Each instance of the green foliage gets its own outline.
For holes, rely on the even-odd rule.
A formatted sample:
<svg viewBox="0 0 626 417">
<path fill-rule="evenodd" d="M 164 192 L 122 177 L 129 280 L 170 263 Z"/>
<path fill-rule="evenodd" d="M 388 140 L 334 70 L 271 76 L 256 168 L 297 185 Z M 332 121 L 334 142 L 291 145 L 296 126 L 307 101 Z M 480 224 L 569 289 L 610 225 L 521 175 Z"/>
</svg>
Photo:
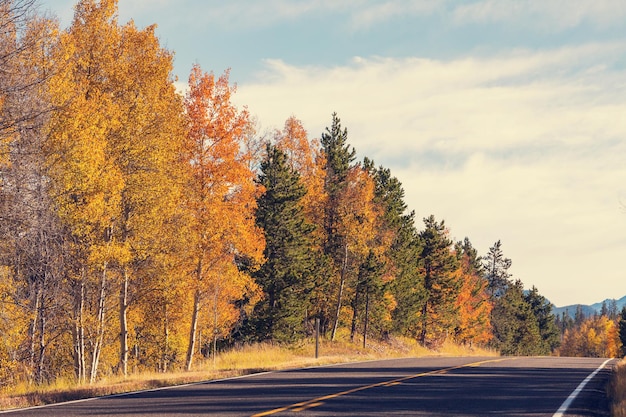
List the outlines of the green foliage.
<svg viewBox="0 0 626 417">
<path fill-rule="evenodd" d="M 484 268 L 482 262 L 482 258 L 478 255 L 478 251 L 474 247 L 468 237 L 465 237 L 463 241 L 457 242 L 455 246 L 455 252 L 459 260 L 465 257 L 467 260 L 466 264 L 467 269 L 465 272 L 469 274 L 473 274 L 483 276 L 484 272 Z"/>
<path fill-rule="evenodd" d="M 347 186 L 348 173 L 355 159 L 356 152 L 354 148 L 350 149 L 347 139 L 347 129 L 342 128 L 340 119 L 335 112 L 332 116 L 332 124 L 321 137 L 322 153 L 326 162 L 324 187 L 328 196 L 328 203 L 325 208 L 324 225 L 326 236 L 324 247 L 324 253 L 334 259 L 337 266 L 341 263 L 342 255 L 342 248 L 345 238 L 339 231 L 341 219 L 339 211 L 340 199 Z"/>
<path fill-rule="evenodd" d="M 420 255 L 422 251 L 422 243 L 414 224 L 414 212 L 402 217 L 400 225 L 392 247 L 391 258 L 395 267 L 395 279 L 390 286 L 397 303 L 397 307 L 393 312 L 393 323 L 394 330 L 407 336 L 417 338 L 419 334 L 421 321 L 420 320 L 421 307 L 425 302 L 427 295 L 424 286 L 424 277 L 420 270 Z"/>
<path fill-rule="evenodd" d="M 623 307 L 620 313 L 619 317 L 618 326 L 618 330 L 619 338 L 621 342 L 622 346 L 622 355 L 626 357 L 626 307 Z"/>
<path fill-rule="evenodd" d="M 512 263 L 510 259 L 504 257 L 501 246 L 500 240 L 498 240 L 489 250 L 483 261 L 483 267 L 485 272 L 485 276 L 488 281 L 488 289 L 493 299 L 494 298 L 499 298 L 506 292 L 511 283 L 510 280 L 511 275 L 508 271 Z"/>
<path fill-rule="evenodd" d="M 530 305 L 538 325 L 541 337 L 541 343 L 539 347 L 541 354 L 548 355 L 558 347 L 560 343 L 560 337 L 559 330 L 556 323 L 554 314 L 552 312 L 552 304 L 543 296 L 538 292 L 537 288 L 533 286 L 531 290 L 524 295 L 525 301 Z"/>
<path fill-rule="evenodd" d="M 423 246 L 420 256 L 420 267 L 421 273 L 424 277 L 424 288 L 426 295 L 421 311 L 421 326 L 418 340 L 423 345 L 437 344 L 450 331 L 454 328 L 456 315 L 455 302 L 460 290 L 460 280 L 456 272 L 459 266 L 458 261 L 452 249 L 452 242 L 448 237 L 444 221 L 437 222 L 432 215 L 424 220 L 426 228 L 419 235 Z"/>
<path fill-rule="evenodd" d="M 253 326 L 258 340 L 270 339 L 282 342 L 295 340 L 303 334 L 303 326 L 313 280 L 314 265 L 310 250 L 312 243 L 310 238 L 313 226 L 306 221 L 303 210 L 302 201 L 306 191 L 300 180 L 299 174 L 290 167 L 285 154 L 274 146 L 268 145 L 266 158 L 261 164 L 261 172 L 258 181 L 266 190 L 259 198 L 256 216 L 257 225 L 265 231 L 266 245 L 264 254 L 266 261 L 253 276 L 262 288 L 266 296 L 256 305 Z"/>
<path fill-rule="evenodd" d="M 539 327 L 531 305 L 525 300 L 522 281 L 516 280 L 496 302 L 492 314 L 492 323 L 494 335 L 492 345 L 504 355 L 538 355 L 547 353 L 542 350 L 542 340 Z"/>
</svg>

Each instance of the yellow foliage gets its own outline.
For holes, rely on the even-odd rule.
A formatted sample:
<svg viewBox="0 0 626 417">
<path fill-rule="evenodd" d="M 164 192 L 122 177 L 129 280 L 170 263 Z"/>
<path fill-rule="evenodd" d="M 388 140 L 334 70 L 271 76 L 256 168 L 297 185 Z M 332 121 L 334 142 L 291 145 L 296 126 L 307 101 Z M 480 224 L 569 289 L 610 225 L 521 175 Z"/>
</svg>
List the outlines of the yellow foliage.
<svg viewBox="0 0 626 417">
<path fill-rule="evenodd" d="M 582 323 L 579 328 L 571 329 L 566 330 L 559 352 L 560 356 L 604 357 L 618 357 L 621 347 L 617 326 L 614 321 L 605 316 L 590 317 Z"/>
</svg>

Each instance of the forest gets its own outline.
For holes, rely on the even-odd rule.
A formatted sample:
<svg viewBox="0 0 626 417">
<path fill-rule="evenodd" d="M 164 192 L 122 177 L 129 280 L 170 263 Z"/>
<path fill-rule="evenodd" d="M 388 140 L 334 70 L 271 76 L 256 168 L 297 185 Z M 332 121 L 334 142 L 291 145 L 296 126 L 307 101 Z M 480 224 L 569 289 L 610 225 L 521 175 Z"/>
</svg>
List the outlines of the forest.
<svg viewBox="0 0 626 417">
<path fill-rule="evenodd" d="M 473 346 L 487 346 L 507 355 L 566 355 L 619 356 L 626 333 L 626 313 L 609 312 L 593 317 L 555 318 L 550 302 L 535 288 L 528 290 L 508 272 L 511 265 L 498 239 L 486 254 L 479 254 L 468 238 L 455 242 L 445 221 L 432 215 L 420 220 L 405 203 L 402 183 L 386 168 L 366 157 L 359 161 L 338 115 L 330 112 L 328 127 L 317 138 L 310 136 L 296 116 L 289 117 L 281 130 L 260 132 L 248 108 L 239 109 L 230 100 L 236 91 L 227 71 L 218 76 L 195 65 L 189 75 L 187 92 L 176 92 L 172 52 L 162 47 L 153 26 L 143 28 L 117 21 L 117 0 L 79 0 L 71 26 L 63 30 L 56 19 L 39 15 L 34 0 L 0 0 L 0 347 L 0 388 L 25 380 L 40 384 L 63 377 L 90 383 L 105 375 L 143 371 L 192 370 L 197 359 L 234 344 L 268 341 L 287 345 L 312 336 L 318 320 L 323 338 L 331 341 L 342 335 L 352 340 L 386 340 L 395 335 L 407 336 L 432 349 L 447 341 Z"/>
</svg>

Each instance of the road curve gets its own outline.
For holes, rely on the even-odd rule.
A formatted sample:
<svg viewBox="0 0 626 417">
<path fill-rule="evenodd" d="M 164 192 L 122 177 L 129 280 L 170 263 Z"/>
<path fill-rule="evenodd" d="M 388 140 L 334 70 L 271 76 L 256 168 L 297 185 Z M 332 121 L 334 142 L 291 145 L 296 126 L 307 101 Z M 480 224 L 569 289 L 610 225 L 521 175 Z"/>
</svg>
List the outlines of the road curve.
<svg viewBox="0 0 626 417">
<path fill-rule="evenodd" d="M 267 373 L 241 378 L 195 384 L 9 412 L 7 416 L 105 416 L 109 417 L 132 416 L 272 416 L 432 416 L 474 417 L 491 415 L 504 416 L 562 416 L 599 417 L 609 416 L 604 386 L 610 375 L 611 361 L 581 388 L 581 383 L 603 364 L 604 359 L 543 357 L 539 358 L 426 358 L 385 360 Z M 571 394 L 580 388 L 574 399 Z"/>
</svg>

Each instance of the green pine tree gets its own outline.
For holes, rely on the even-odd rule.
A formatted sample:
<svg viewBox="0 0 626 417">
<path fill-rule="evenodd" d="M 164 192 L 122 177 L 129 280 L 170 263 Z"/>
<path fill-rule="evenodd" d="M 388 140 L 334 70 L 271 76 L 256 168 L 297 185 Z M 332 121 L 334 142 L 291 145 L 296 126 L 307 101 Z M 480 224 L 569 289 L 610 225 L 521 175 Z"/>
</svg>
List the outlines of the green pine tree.
<svg viewBox="0 0 626 417">
<path fill-rule="evenodd" d="M 306 221 L 301 200 L 306 193 L 305 187 L 301 184 L 299 174 L 292 169 L 288 163 L 286 155 L 278 148 L 268 145 L 266 158 L 261 164 L 261 173 L 257 181 L 265 187 L 265 193 L 258 198 L 257 225 L 264 229 L 266 240 L 265 257 L 266 261 L 254 276 L 265 292 L 265 298 L 256 305 L 252 322 L 259 339 L 269 339 L 281 342 L 293 341 L 303 334 L 305 316 L 313 283 L 314 261 L 310 250 L 312 246 L 311 237 L 313 226 Z"/>
<path fill-rule="evenodd" d="M 464 256 L 469 260 L 468 264 L 469 270 L 465 272 L 473 275 L 484 276 L 484 269 L 482 263 L 482 258 L 478 255 L 478 251 L 474 247 L 468 237 L 465 237 L 465 239 L 456 243 L 455 248 L 455 252 L 457 255 L 457 257 L 460 261 Z"/>
<path fill-rule="evenodd" d="M 526 302 L 530 305 L 538 325 L 539 330 L 541 337 L 540 354 L 549 355 L 553 350 L 559 346 L 560 342 L 560 338 L 559 329 L 556 322 L 554 314 L 552 312 L 552 304 L 543 296 L 538 292 L 537 288 L 533 286 L 531 290 L 524 296 Z"/>
<path fill-rule="evenodd" d="M 531 306 L 525 299 L 522 281 L 518 280 L 510 284 L 506 292 L 496 299 L 492 315 L 492 323 L 494 338 L 491 345 L 503 355 L 516 355 L 525 356 L 542 354 L 542 339 L 538 323 Z"/>
<path fill-rule="evenodd" d="M 407 206 L 404 200 L 404 190 L 401 183 L 397 178 L 392 176 L 389 169 L 382 167 L 374 170 L 374 164 L 366 158 L 364 165 L 369 167 L 375 178 L 375 202 L 382 210 L 382 227 L 392 234 L 393 238 L 391 246 L 387 250 L 386 257 L 389 263 L 388 267 L 393 273 L 394 279 L 387 285 L 397 304 L 392 314 L 392 326 L 394 331 L 408 336 L 417 338 L 420 326 L 419 319 L 421 308 L 425 300 L 424 281 L 420 270 L 419 261 L 422 250 L 422 246 L 418 231 L 415 226 L 415 212 L 407 212 Z"/>
<path fill-rule="evenodd" d="M 622 355 L 626 357 L 626 306 L 624 307 L 623 307 L 619 316 L 619 323 L 618 321 L 619 329 L 619 337 L 622 344 Z"/>
<path fill-rule="evenodd" d="M 347 141 L 348 135 L 347 129 L 342 128 L 340 119 L 335 112 L 332 116 L 332 124 L 321 137 L 322 153 L 326 162 L 325 170 L 326 174 L 324 186 L 328 196 L 328 200 L 325 211 L 324 227 L 326 232 L 326 240 L 324 246 L 324 252 L 333 258 L 338 266 L 343 260 L 343 245 L 346 238 L 339 233 L 338 227 L 341 220 L 339 212 L 339 200 L 347 185 L 348 173 L 354 162 L 356 153 L 355 149 L 350 147 Z"/>
<path fill-rule="evenodd" d="M 449 332 L 453 330 L 456 324 L 457 313 L 454 305 L 459 292 L 461 283 L 455 273 L 459 266 L 458 261 L 452 249 L 453 243 L 448 237 L 444 221 L 438 223 L 432 215 L 424 220 L 426 228 L 419 235 L 423 245 L 420 258 L 421 270 L 424 280 L 425 300 L 421 307 L 419 342 L 425 346 L 436 344 L 442 342 Z"/>
<path fill-rule="evenodd" d="M 504 295 L 511 284 L 510 278 L 511 276 L 508 270 L 511 266 L 512 263 L 510 259 L 504 257 L 501 246 L 500 240 L 498 240 L 490 249 L 483 261 L 483 266 L 485 273 L 485 277 L 488 281 L 488 289 L 493 299 L 499 298 Z"/>
</svg>

